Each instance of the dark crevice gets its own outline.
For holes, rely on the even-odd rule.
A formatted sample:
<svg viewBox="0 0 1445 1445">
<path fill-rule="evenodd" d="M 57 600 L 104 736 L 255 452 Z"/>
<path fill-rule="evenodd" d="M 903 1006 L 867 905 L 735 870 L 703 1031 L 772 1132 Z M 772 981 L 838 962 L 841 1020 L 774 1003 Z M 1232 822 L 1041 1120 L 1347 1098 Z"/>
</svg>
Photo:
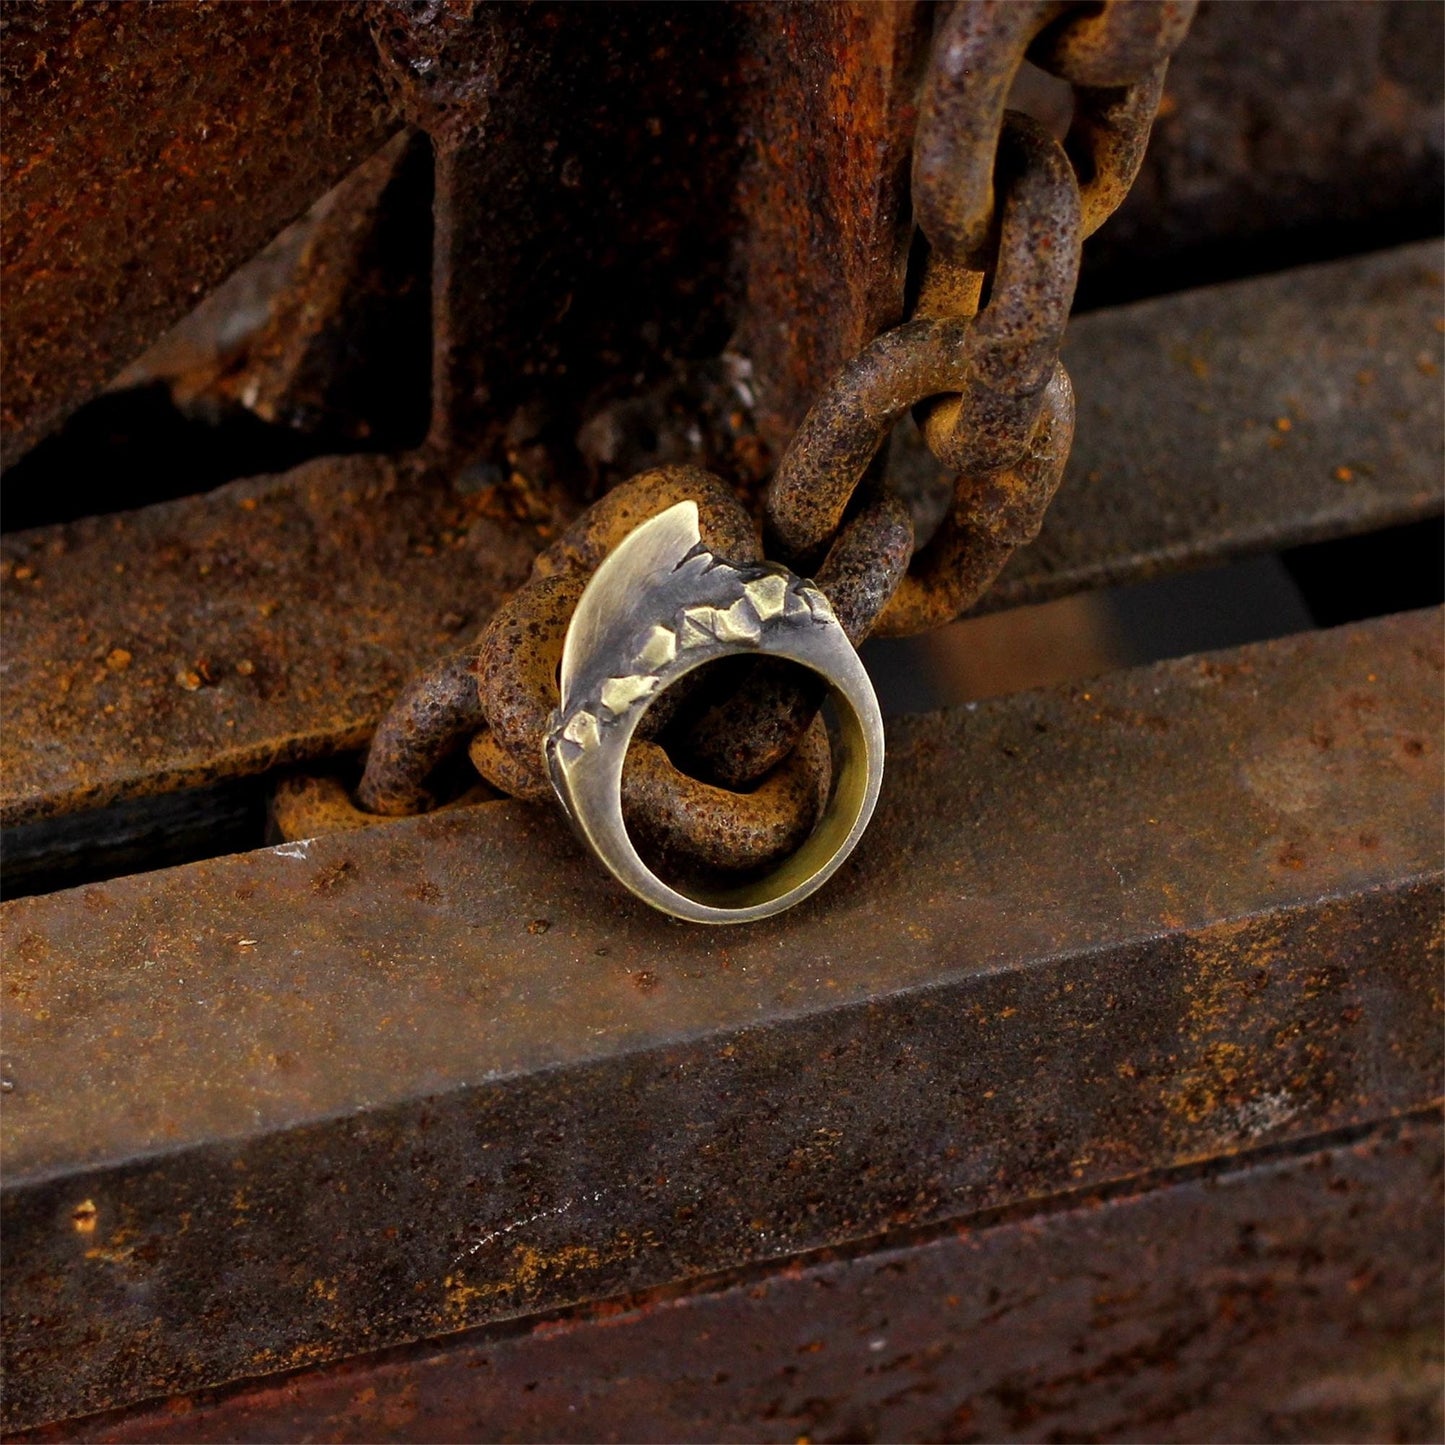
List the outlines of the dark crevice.
<svg viewBox="0 0 1445 1445">
<path fill-rule="evenodd" d="M 269 778 L 260 775 L 176 792 L 125 800 L 104 808 L 8 828 L 0 836 L 0 896 L 7 900 L 258 848 L 264 843 Z"/>
<path fill-rule="evenodd" d="M 1445 598 L 1445 518 L 1438 518 L 1288 550 L 1280 557 L 1318 627 L 1330 627 L 1382 615 L 1437 605 Z"/>
<path fill-rule="evenodd" d="M 927 711 L 1036 686 L 1091 677 L 1118 667 L 1140 666 L 1193 654 L 1263 642 L 1318 628 L 1441 604 L 1445 599 L 1442 522 L 1437 518 L 1360 536 L 1319 543 L 1255 557 L 964 620 L 928 635 L 868 642 L 863 653 L 887 716 Z M 1050 653 L 1068 652 L 1065 666 L 1049 656 L 1041 673 L 1031 672 L 1027 656 L 1000 670 L 977 664 L 975 659 L 1039 637 L 1051 637 Z M 1006 647 L 990 647 L 984 631 L 1001 628 Z M 1061 607 L 1070 615 L 1051 619 L 1048 614 Z M 1030 631 L 1025 614 L 1040 615 Z"/>
<path fill-rule="evenodd" d="M 238 404 L 211 421 L 185 413 L 173 400 L 169 386 L 160 381 L 126 390 L 107 392 L 86 405 L 5 472 L 0 487 L 0 528 L 9 532 L 136 508 L 212 489 L 237 478 L 287 470 L 313 457 L 338 451 L 333 441 L 267 422 Z"/>
<path fill-rule="evenodd" d="M 1076 315 L 1182 291 L 1274 274 L 1298 267 L 1352 258 L 1440 236 L 1445 194 L 1437 184 L 1427 189 L 1418 207 L 1384 216 L 1375 215 L 1352 223 L 1334 220 L 1316 225 L 1226 238 L 1212 237 L 1204 244 L 1159 246 L 1157 251 L 1144 243 L 1126 251 L 1105 251 L 1091 260 L 1090 247 L 1103 245 L 1106 233 L 1085 244 L 1085 258 L 1072 311 Z"/>
<path fill-rule="evenodd" d="M 430 143 L 419 133 L 403 133 L 359 167 L 213 293 L 99 395 L 83 405 L 0 476 L 0 529 L 9 532 L 123 511 L 206 491 L 241 477 L 280 472 L 322 455 L 409 450 L 425 439 L 431 407 L 431 286 L 433 164 Z"/>
</svg>

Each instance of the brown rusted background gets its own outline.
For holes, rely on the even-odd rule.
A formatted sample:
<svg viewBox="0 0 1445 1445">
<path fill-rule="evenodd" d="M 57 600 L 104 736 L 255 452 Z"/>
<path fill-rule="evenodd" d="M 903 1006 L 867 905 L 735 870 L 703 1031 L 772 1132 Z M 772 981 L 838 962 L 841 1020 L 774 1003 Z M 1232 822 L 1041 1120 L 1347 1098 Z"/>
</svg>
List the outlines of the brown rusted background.
<svg viewBox="0 0 1445 1445">
<path fill-rule="evenodd" d="M 1321 4 L 1308 0 L 1274 0 L 1264 4 L 1204 0 L 1170 70 L 1164 102 L 1144 167 L 1123 207 L 1088 244 L 1081 295 L 1086 304 L 1138 287 L 1157 288 L 1182 272 L 1210 278 L 1256 272 L 1374 245 L 1381 234 L 1426 235 L 1438 233 L 1445 161 L 1445 75 L 1437 61 L 1445 46 L 1445 9 L 1434 3 Z"/>
<path fill-rule="evenodd" d="M 277 4 L 88 6 L 83 12 L 19 0 L 5 10 L 4 454 L 8 464 L 136 355 L 409 115 L 431 131 L 437 151 L 434 437 L 457 451 L 484 446 L 506 482 L 544 502 L 555 479 L 582 490 L 597 464 L 574 449 L 579 424 L 620 397 L 635 397 L 729 343 L 751 366 L 760 440 L 773 451 L 828 371 L 868 330 L 899 311 L 905 234 L 898 227 L 911 96 L 930 12 L 914 5 L 638 7 L 469 6 L 425 9 Z M 1442 199 L 1438 5 L 1283 2 L 1276 5 L 1204 4 L 1172 71 L 1162 118 L 1131 202 L 1085 250 L 1084 297 L 1111 299 L 1434 232 Z M 755 479 L 767 456 L 729 448 L 732 468 Z M 86 122 L 99 95 L 110 121 L 100 133 Z M 291 78 L 286 87 L 251 83 L 266 68 Z M 302 284 L 301 298 L 336 307 L 338 298 Z M 1047 115 L 1057 102 L 1047 91 L 1025 97 Z M 431 371 L 433 363 L 408 351 L 404 364 Z M 368 287 L 359 273 L 346 307 Z"/>
<path fill-rule="evenodd" d="M 897 722 L 880 824 L 833 890 L 790 917 L 727 937 L 680 929 L 611 894 L 547 813 L 504 802 L 261 850 L 263 796 L 285 764 L 347 759 L 410 670 L 472 635 L 562 520 L 599 488 L 652 461 L 713 463 L 748 493 L 829 371 L 903 306 L 907 143 L 929 6 L 15 5 L 5 7 L 3 215 L 5 889 L 60 888 L 3 908 L 6 1428 L 113 1439 L 1439 1438 L 1440 613 L 1402 616 Z M 1086 250 L 1081 318 L 1067 346 L 1081 411 L 1073 468 L 1039 543 L 1019 556 L 985 605 L 997 607 L 1433 516 L 1439 511 L 1440 246 L 1441 181 L 1439 5 L 1203 4 L 1133 198 Z M 889 464 L 922 513 L 938 480 L 906 433 Z"/>
<path fill-rule="evenodd" d="M 726 7 L 619 6 L 600 11 L 563 5 L 475 6 L 382 19 L 384 11 L 371 12 L 389 76 L 408 114 L 431 131 L 437 156 L 433 443 L 449 455 L 505 450 L 519 485 L 544 489 L 553 479 L 518 455 L 543 436 L 566 454 L 581 401 L 620 376 L 656 377 L 674 356 L 715 353 L 726 337 L 728 252 L 737 221 L 731 190 L 740 154 L 738 52 L 744 19 Z"/>
<path fill-rule="evenodd" d="M 929 10 L 915 5 L 785 3 L 757 9 L 750 74 L 756 102 L 747 120 L 752 145 L 739 197 L 744 217 L 742 268 L 745 280 L 742 319 L 732 346 L 750 360 L 760 402 L 757 425 L 777 458 L 826 379 L 878 332 L 902 320 L 904 271 L 909 239 L 908 178 L 917 84 L 926 55 Z"/>
<path fill-rule="evenodd" d="M 341 3 L 318 7 L 245 0 L 235 3 L 53 5 L 19 0 L 5 6 L 0 54 L 0 97 L 6 114 L 3 173 L 3 455 L 7 464 L 75 405 L 109 379 L 345 172 L 366 157 L 400 124 L 384 94 L 361 5 Z"/>
</svg>

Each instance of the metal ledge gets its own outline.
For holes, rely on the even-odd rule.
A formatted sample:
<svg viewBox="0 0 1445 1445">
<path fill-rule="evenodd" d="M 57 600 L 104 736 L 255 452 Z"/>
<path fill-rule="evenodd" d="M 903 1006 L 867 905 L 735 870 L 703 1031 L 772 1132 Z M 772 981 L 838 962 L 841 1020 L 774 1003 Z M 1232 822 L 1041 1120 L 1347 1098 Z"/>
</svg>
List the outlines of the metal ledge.
<svg viewBox="0 0 1445 1445">
<path fill-rule="evenodd" d="M 1441 510 L 1442 359 L 1442 247 L 1439 241 L 1195 291 L 1083 316 L 1072 323 L 1062 352 L 1079 399 L 1075 439 L 1066 480 L 1036 543 L 1018 554 L 984 602 L 987 610 L 1417 520 Z"/>
<path fill-rule="evenodd" d="M 866 844 L 824 894 L 781 919 L 723 935 L 671 923 L 620 896 L 592 871 L 552 812 L 504 802 L 15 902 L 2 911 L 8 969 L 4 1297 L 11 1427 L 90 1412 L 646 1287 L 1415 1110 L 1439 1096 L 1440 614 L 1435 610 L 1146 669 L 896 724 L 884 800 Z"/>
<path fill-rule="evenodd" d="M 242 1440 L 435 1441 L 1001 1440 L 1157 1438 L 1165 1421 L 1176 1440 L 1426 1440 L 1439 1439 L 1440 1115 L 1435 1112 L 1328 1139 L 1309 1151 L 1259 1150 L 1212 1170 L 1191 1169 L 883 1243 L 711 1281 L 706 1288 L 654 1292 L 534 1321 L 485 1330 L 22 1437 L 152 1444 Z"/>
</svg>

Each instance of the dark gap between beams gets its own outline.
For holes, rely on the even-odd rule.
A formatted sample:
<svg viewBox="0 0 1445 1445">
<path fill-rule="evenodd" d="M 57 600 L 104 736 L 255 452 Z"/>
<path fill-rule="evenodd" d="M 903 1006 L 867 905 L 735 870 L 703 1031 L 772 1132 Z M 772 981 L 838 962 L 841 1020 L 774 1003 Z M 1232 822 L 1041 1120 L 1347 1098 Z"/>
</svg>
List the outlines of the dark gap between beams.
<svg viewBox="0 0 1445 1445">
<path fill-rule="evenodd" d="M 404 132 L 363 163 L 211 293 L 98 395 L 74 410 L 59 427 L 32 447 L 0 476 L 0 529 L 11 532 L 123 511 L 208 491 L 237 478 L 281 472 L 319 456 L 407 451 L 422 444 L 431 412 L 431 291 L 433 164 L 430 143 L 421 133 Z M 345 272 L 345 295 L 331 292 L 337 270 Z"/>
</svg>

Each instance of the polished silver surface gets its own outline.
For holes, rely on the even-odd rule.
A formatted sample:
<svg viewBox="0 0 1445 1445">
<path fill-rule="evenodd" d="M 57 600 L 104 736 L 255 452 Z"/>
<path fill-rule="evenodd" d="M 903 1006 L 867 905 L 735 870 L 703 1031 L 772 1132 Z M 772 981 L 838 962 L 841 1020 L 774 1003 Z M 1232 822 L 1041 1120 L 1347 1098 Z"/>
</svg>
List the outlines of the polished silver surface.
<svg viewBox="0 0 1445 1445">
<path fill-rule="evenodd" d="M 714 556 L 701 541 L 696 503 L 680 502 L 634 529 L 598 567 L 583 594 L 567 632 L 560 673 L 561 702 L 544 745 L 549 776 L 579 834 L 607 869 L 637 896 L 662 911 L 690 921 L 717 924 L 754 921 L 782 911 L 814 893 L 841 865 L 862 836 L 876 804 L 885 759 L 882 722 L 872 683 L 822 592 L 784 568 L 769 564 L 734 566 Z M 667 884 L 647 867 L 627 833 L 620 802 L 623 765 L 634 731 L 650 703 L 676 680 L 710 661 L 742 652 L 786 657 L 824 677 L 837 703 L 838 726 L 833 759 L 833 787 L 820 819 L 802 846 L 771 874 L 750 882 L 687 894 Z"/>
</svg>

